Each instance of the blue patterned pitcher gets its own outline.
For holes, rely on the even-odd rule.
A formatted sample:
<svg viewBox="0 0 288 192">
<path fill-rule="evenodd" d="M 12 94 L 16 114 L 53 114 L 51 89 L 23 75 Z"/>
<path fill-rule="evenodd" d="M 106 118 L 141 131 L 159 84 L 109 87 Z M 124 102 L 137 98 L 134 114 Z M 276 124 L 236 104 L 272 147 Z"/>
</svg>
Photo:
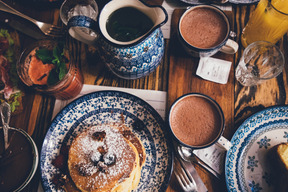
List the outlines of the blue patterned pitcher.
<svg viewBox="0 0 288 192">
<path fill-rule="evenodd" d="M 148 5 L 140 0 L 112 0 L 105 5 L 99 14 L 97 19 L 90 18 L 84 15 L 74 15 L 67 23 L 70 35 L 83 42 L 97 46 L 102 59 L 113 73 L 122 78 L 127 79 L 134 79 L 143 77 L 149 74 L 155 70 L 161 61 L 164 54 L 164 39 L 160 27 L 167 22 L 168 16 L 166 11 L 162 6 Z M 147 29 L 147 31 L 131 40 L 125 41 L 118 40 L 114 36 L 112 39 L 111 34 L 107 29 L 107 23 L 113 14 L 124 8 L 130 8 L 147 17 L 151 22 L 151 27 Z M 91 29 L 95 32 L 93 35 L 85 34 L 83 32 L 85 28 Z M 138 18 L 138 15 L 128 17 Z M 130 12 L 128 13 L 132 14 L 135 12 Z"/>
<path fill-rule="evenodd" d="M 146 4 L 140 0 L 127 0 L 123 1 L 113 0 L 106 4 L 99 15 L 99 26 L 101 37 L 98 42 L 100 54 L 102 59 L 113 73 L 122 78 L 127 79 L 134 79 L 143 77 L 149 74 L 155 70 L 161 61 L 164 54 L 164 38 L 160 26 L 167 22 L 167 18 L 168 18 L 166 10 L 160 6 L 152 6 Z M 137 9 L 149 17 L 153 23 L 151 29 L 143 35 L 133 40 L 124 42 L 122 41 L 118 41 L 111 37 L 107 31 L 106 26 L 106 22 L 114 11 L 124 7 L 132 7 Z"/>
</svg>

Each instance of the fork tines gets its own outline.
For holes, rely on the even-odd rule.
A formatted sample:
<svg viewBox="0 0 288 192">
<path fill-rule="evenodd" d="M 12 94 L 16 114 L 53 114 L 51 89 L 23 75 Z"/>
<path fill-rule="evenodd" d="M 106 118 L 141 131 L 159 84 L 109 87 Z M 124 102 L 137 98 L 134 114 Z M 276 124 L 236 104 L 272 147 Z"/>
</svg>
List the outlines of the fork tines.
<svg viewBox="0 0 288 192">
<path fill-rule="evenodd" d="M 63 37 L 65 33 L 65 32 L 64 28 L 57 26 L 52 25 L 49 29 L 50 30 L 48 30 L 43 34 L 53 37 Z"/>
<path fill-rule="evenodd" d="M 180 164 L 180 162 L 178 162 L 178 166 L 175 166 L 175 175 L 179 183 L 183 189 L 184 191 L 189 192 L 197 192 L 196 187 L 196 185 L 193 178 L 189 172 L 186 172 Z"/>
</svg>

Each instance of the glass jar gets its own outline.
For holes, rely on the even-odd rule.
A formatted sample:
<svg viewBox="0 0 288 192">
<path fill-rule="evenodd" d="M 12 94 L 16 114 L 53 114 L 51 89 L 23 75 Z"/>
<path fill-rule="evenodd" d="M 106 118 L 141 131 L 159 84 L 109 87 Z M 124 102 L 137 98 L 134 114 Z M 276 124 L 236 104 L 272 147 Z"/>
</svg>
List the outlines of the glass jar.
<svg viewBox="0 0 288 192">
<path fill-rule="evenodd" d="M 67 53 L 68 51 L 68 61 L 66 64 L 67 68 L 67 72 L 65 76 L 60 80 L 54 84 L 50 85 L 44 84 L 38 84 L 30 77 L 29 72 L 30 65 L 34 52 L 40 48 L 43 48 L 49 50 L 53 50 L 54 47 L 58 45 L 59 42 L 55 40 L 45 39 L 36 42 L 25 49 L 21 55 L 17 63 L 17 72 L 19 76 L 23 83 L 30 87 L 34 88 L 38 92 L 50 95 L 55 96 L 56 99 L 67 100 L 72 98 L 78 95 L 82 89 L 83 85 L 83 77 L 79 67 L 68 50 L 68 49 L 64 48 Z M 41 71 L 37 69 L 33 71 Z"/>
</svg>

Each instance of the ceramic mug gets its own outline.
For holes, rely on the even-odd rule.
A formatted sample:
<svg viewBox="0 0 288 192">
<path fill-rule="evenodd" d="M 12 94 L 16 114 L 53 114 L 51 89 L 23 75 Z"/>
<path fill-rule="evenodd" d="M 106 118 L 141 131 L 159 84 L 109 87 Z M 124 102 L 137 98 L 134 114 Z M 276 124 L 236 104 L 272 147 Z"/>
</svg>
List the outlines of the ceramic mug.
<svg viewBox="0 0 288 192">
<path fill-rule="evenodd" d="M 237 43 L 229 38 L 232 33 L 230 29 L 230 24 L 228 18 L 224 12 L 220 9 L 214 6 L 210 5 L 197 5 L 186 10 L 180 18 L 178 25 L 178 34 L 179 40 L 185 51 L 189 54 L 196 57 L 204 57 L 211 56 L 220 51 L 228 54 L 232 54 L 236 53 L 239 47 Z"/>
<path fill-rule="evenodd" d="M 206 148 L 216 143 L 220 144 L 224 148 L 227 150 L 230 148 L 231 144 L 227 139 L 222 136 L 225 126 L 225 121 L 224 114 L 221 108 L 217 102 L 208 96 L 200 93 L 190 93 L 182 96 L 177 99 L 172 105 L 169 112 L 168 120 L 169 124 L 170 132 L 178 145 L 194 150 L 195 149 L 201 149 Z"/>
</svg>

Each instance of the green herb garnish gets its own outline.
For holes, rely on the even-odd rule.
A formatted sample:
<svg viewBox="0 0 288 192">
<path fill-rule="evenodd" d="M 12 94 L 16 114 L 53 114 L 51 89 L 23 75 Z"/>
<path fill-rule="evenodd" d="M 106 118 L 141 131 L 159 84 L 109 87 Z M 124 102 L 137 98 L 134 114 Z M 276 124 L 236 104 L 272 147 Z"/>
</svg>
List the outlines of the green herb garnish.
<svg viewBox="0 0 288 192">
<path fill-rule="evenodd" d="M 48 85 L 53 85 L 57 83 L 58 81 L 62 80 L 67 73 L 66 61 L 67 59 L 64 54 L 65 50 L 63 43 L 57 43 L 59 44 L 52 49 L 54 50 L 50 50 L 43 48 L 36 50 L 36 56 L 45 64 L 54 64 L 55 66 L 55 68 L 50 71 L 47 82 Z"/>
</svg>

